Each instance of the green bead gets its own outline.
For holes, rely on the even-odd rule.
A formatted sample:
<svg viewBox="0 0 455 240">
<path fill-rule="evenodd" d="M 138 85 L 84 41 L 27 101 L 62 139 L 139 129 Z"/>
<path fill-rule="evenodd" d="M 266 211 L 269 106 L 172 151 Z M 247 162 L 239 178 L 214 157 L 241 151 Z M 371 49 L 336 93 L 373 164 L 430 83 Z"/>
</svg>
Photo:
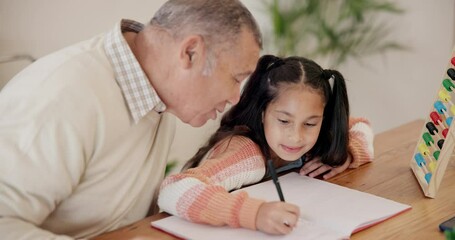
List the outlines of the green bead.
<svg viewBox="0 0 455 240">
<path fill-rule="evenodd" d="M 435 151 L 433 154 L 434 158 L 437 160 L 438 160 L 440 153 L 440 151 Z"/>
<path fill-rule="evenodd" d="M 443 83 L 444 88 L 449 91 L 452 91 L 452 88 L 455 88 L 455 85 L 448 79 L 444 79 L 442 85 Z"/>
<path fill-rule="evenodd" d="M 425 132 L 422 137 L 423 137 L 423 139 L 428 147 L 429 146 L 430 146 L 432 142 L 434 145 L 434 141 L 429 133 Z"/>
</svg>

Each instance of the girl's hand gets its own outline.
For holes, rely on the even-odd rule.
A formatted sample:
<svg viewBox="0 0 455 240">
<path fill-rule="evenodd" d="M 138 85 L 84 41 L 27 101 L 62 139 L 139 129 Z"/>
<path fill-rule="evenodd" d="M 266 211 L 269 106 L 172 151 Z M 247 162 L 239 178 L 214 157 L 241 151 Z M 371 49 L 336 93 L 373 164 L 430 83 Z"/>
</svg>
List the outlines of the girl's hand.
<svg viewBox="0 0 455 240">
<path fill-rule="evenodd" d="M 300 213 L 299 207 L 293 204 L 282 202 L 266 202 L 261 205 L 257 214 L 256 221 L 256 228 L 261 231 L 270 234 L 277 235 L 281 235 L 290 233 L 296 225 L 298 221 Z"/>
<path fill-rule="evenodd" d="M 309 161 L 302 167 L 300 171 L 300 175 L 307 175 L 310 177 L 315 177 L 325 173 L 322 177 L 324 178 L 322 179 L 328 179 L 335 176 L 340 173 L 346 170 L 350 164 L 352 159 L 350 154 L 348 154 L 348 158 L 344 164 L 338 167 L 332 167 L 328 165 L 322 163 L 318 157 L 313 159 Z"/>
</svg>

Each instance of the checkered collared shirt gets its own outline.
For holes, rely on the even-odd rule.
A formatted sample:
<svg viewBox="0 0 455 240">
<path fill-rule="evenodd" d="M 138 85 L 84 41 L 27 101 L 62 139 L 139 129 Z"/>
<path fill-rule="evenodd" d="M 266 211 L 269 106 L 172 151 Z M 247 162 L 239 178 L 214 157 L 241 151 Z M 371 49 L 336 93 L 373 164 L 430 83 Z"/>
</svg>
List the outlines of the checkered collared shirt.
<svg viewBox="0 0 455 240">
<path fill-rule="evenodd" d="M 160 113 L 166 110 L 166 106 L 159 97 L 155 90 L 148 79 L 123 36 L 122 32 L 138 32 L 145 28 L 143 24 L 132 20 L 122 19 L 120 23 L 116 24 L 115 28 L 106 35 L 105 42 L 105 50 L 110 61 L 114 69 L 116 81 L 117 81 L 122 91 L 132 117 L 135 123 L 139 123 L 140 119 L 152 110 Z"/>
</svg>

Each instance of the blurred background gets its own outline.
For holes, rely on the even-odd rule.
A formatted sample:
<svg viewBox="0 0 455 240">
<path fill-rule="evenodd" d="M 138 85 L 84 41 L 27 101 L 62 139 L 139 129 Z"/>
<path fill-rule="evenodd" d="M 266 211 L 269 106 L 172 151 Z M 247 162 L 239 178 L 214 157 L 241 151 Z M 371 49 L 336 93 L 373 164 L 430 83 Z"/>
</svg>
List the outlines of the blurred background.
<svg viewBox="0 0 455 240">
<path fill-rule="evenodd" d="M 385 1 L 371 0 L 242 0 L 256 18 L 263 34 L 265 47 L 262 54 L 302 55 L 313 58 L 324 67 L 337 69 L 346 77 L 351 108 L 351 115 L 369 118 L 376 134 L 398 126 L 418 118 L 426 118 L 442 81 L 454 48 L 455 2 L 451 0 L 428 1 L 424 0 L 407 1 L 403 0 Z M 63 0 L 0 0 L 0 89 L 18 72 L 36 59 L 69 45 L 92 37 L 109 30 L 122 18 L 127 18 L 142 22 L 148 22 L 155 11 L 166 1 L 162 0 L 81 0 L 77 1 Z M 193 128 L 179 122 L 169 161 L 177 161 L 177 171 L 181 164 L 191 157 L 217 127 L 218 120 L 207 123 L 203 128 Z"/>
</svg>

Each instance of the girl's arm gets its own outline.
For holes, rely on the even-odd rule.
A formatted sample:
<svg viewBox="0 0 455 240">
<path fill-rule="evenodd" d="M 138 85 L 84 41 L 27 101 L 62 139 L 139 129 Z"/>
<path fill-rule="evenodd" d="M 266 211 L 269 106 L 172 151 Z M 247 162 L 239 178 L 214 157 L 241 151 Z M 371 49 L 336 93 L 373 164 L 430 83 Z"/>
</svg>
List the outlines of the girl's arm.
<svg viewBox="0 0 455 240">
<path fill-rule="evenodd" d="M 344 171 L 348 168 L 355 168 L 365 163 L 372 161 L 374 157 L 373 142 L 374 135 L 369 122 L 364 118 L 352 118 L 351 116 L 349 123 L 349 131 L 348 158 L 346 163 L 338 167 L 331 167 L 322 163 L 318 157 L 312 159 L 303 166 L 300 171 L 300 175 L 307 175 L 311 177 L 315 177 L 324 173 L 323 178 L 328 179 Z"/>
<path fill-rule="evenodd" d="M 225 140 L 222 144 L 216 146 L 208 158 L 201 163 L 198 167 L 190 169 L 178 174 L 167 177 L 162 183 L 158 200 L 158 204 L 161 209 L 169 213 L 194 222 L 203 223 L 220 226 L 224 225 L 228 225 L 232 227 L 242 227 L 252 229 L 256 229 L 256 216 L 259 208 L 263 201 L 248 197 L 247 192 L 240 192 L 232 195 L 228 192 L 246 185 L 258 182 L 262 179 L 265 174 L 265 164 L 260 150 L 256 144 L 251 140 L 245 137 L 236 136 L 229 140 Z"/>
<path fill-rule="evenodd" d="M 354 168 L 358 167 L 363 164 L 370 162 L 374 159 L 374 150 L 373 146 L 374 134 L 372 129 L 368 120 L 364 118 L 355 118 L 351 117 L 349 123 L 349 142 L 348 149 L 351 160 L 348 168 Z"/>
</svg>

